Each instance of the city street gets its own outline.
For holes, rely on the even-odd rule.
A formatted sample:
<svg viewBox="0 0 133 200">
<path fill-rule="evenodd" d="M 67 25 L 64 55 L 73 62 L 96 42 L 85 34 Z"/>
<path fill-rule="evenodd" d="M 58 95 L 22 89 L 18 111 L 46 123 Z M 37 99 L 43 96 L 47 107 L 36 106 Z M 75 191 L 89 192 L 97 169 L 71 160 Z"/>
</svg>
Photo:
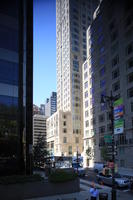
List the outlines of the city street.
<svg viewBox="0 0 133 200">
<path fill-rule="evenodd" d="M 97 174 L 92 170 L 87 169 L 86 172 L 86 176 L 81 179 L 91 182 L 96 182 L 94 183 L 98 184 L 96 176 Z M 118 191 L 129 192 L 129 188 L 125 187 L 127 188 L 121 188 L 117 189 Z M 106 186 L 110 188 L 112 187 L 108 186 Z"/>
</svg>

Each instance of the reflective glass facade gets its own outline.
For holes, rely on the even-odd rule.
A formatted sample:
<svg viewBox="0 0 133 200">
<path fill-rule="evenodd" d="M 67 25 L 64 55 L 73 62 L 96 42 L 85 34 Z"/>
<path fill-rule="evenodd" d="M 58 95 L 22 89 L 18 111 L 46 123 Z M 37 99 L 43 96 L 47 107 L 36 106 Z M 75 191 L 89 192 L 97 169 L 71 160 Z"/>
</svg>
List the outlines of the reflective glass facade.
<svg viewBox="0 0 133 200">
<path fill-rule="evenodd" d="M 32 144 L 32 78 L 32 33 L 33 35 L 32 26 L 32 0 L 28 1 L 28 3 L 24 0 L 5 0 L 0 3 L 0 70 L 0 175 L 5 175 L 21 173 L 30 171 L 28 165 L 28 157 L 27 148 L 29 148 L 29 144 Z M 27 82 L 27 76 L 31 76 Z M 28 13 L 29 8 L 31 13 L 29 15 Z M 29 127 L 26 125 L 29 124 Z"/>
</svg>

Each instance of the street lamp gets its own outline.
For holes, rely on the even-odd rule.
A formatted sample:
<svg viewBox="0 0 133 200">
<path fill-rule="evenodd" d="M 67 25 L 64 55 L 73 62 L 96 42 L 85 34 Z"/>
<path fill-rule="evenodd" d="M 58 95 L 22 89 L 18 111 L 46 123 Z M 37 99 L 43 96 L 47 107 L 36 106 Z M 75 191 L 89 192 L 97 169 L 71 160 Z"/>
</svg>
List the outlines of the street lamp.
<svg viewBox="0 0 133 200">
<path fill-rule="evenodd" d="M 108 104 L 110 108 L 111 114 L 110 118 L 111 122 L 112 134 L 112 160 L 113 164 L 112 169 L 112 198 L 110 199 L 115 200 L 116 200 L 116 195 L 115 180 L 115 169 L 114 171 L 115 163 L 115 151 L 114 144 L 115 146 L 114 137 L 114 98 L 112 94 L 112 90 L 111 93 L 111 95 L 109 96 L 101 95 L 101 103 L 102 105 L 106 103 L 108 103 Z"/>
<path fill-rule="evenodd" d="M 78 145 L 77 148 L 77 175 L 78 173 L 78 167 L 79 163 L 78 158 Z"/>
</svg>

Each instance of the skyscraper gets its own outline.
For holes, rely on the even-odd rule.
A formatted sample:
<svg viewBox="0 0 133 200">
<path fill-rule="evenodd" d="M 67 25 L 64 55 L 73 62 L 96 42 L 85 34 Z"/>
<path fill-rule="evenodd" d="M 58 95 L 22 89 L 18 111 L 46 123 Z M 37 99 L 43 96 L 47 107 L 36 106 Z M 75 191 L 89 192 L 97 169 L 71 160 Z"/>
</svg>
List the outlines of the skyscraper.
<svg viewBox="0 0 133 200">
<path fill-rule="evenodd" d="M 27 1 L 25 0 L 5 0 L 0 3 L 0 175 L 22 173 L 26 172 L 27 174 L 31 173 L 30 153 L 32 146 L 32 82 L 33 52 L 32 54 L 33 48 L 33 4 L 32 0 Z"/>
<path fill-rule="evenodd" d="M 82 65 L 86 58 L 86 31 L 92 20 L 92 15 L 97 5 L 98 1 L 86 0 L 65 0 L 67 1 L 60 0 L 56 0 L 56 40 L 57 64 L 56 62 L 57 70 L 57 110 L 62 110 L 63 112 L 70 111 L 71 115 L 70 117 L 72 125 L 72 129 L 66 137 L 71 137 L 71 142 L 61 145 L 68 145 L 68 150 L 71 146 L 72 150 L 72 154 L 77 151 L 77 147 L 80 154 L 83 150 L 83 147 L 82 116 Z M 63 130 L 61 134 L 64 134 Z"/>
<path fill-rule="evenodd" d="M 109 1 L 107 0 L 103 0 L 95 12 L 93 21 L 87 32 L 88 58 L 83 66 L 83 77 L 84 113 L 84 151 L 90 146 L 94 156 L 91 160 L 90 165 L 95 161 L 103 161 L 102 150 L 107 146 L 108 151 L 110 146 L 112 145 L 111 141 L 105 141 L 112 135 L 111 113 L 109 105 L 107 103 L 103 105 L 100 104 L 101 95 L 110 96 L 111 90 L 115 101 L 120 102 L 123 102 L 121 107 L 120 104 L 114 113 L 117 113 L 118 120 L 120 109 L 122 115 L 121 120 L 117 121 L 114 118 L 114 126 L 118 128 L 118 130 L 114 132 L 115 144 L 117 147 L 117 155 L 115 156 L 115 160 L 118 165 L 119 169 L 129 168 L 131 169 L 133 165 L 133 160 L 131 158 L 133 150 L 133 22 L 132 18 L 133 10 L 133 5 L 131 0 L 122 0 L 124 1 L 116 0 Z M 107 152 L 106 159 L 108 156 L 108 160 L 112 155 L 113 152 Z M 90 163 L 85 162 L 87 166 Z"/>
<path fill-rule="evenodd" d="M 48 116 L 46 117 L 50 116 L 56 112 L 57 108 L 57 93 L 56 92 L 52 92 L 51 96 L 49 96 L 51 97 L 46 99 L 45 108 L 45 116 Z"/>
</svg>

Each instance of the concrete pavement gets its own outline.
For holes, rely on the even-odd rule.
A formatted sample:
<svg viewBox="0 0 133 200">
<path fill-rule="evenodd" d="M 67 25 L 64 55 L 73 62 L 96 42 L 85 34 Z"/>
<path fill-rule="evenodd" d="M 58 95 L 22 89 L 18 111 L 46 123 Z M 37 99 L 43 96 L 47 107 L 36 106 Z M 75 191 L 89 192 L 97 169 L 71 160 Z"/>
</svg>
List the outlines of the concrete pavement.
<svg viewBox="0 0 133 200">
<path fill-rule="evenodd" d="M 52 196 L 43 197 L 39 198 L 35 198 L 29 199 L 27 200 L 89 200 L 90 198 L 90 196 L 89 192 L 90 186 L 92 182 L 81 179 L 80 180 L 80 187 L 81 191 L 79 192 L 74 193 L 70 194 L 64 194 Z M 119 190 L 117 190 L 117 200 L 133 200 L 133 193 L 121 191 Z M 102 186 L 98 184 L 95 184 L 98 189 L 99 193 L 108 193 L 108 200 L 111 200 L 111 188 L 106 186 Z"/>
</svg>

